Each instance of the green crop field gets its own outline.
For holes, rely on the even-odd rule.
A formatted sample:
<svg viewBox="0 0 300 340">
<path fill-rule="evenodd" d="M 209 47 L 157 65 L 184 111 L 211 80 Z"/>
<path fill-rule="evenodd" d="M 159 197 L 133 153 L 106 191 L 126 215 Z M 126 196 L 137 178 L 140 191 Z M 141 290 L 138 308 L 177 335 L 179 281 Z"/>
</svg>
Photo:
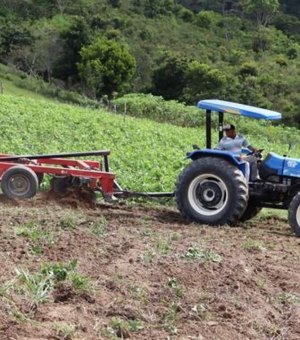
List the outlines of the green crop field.
<svg viewBox="0 0 300 340">
<path fill-rule="evenodd" d="M 103 111 L 82 108 L 74 106 L 47 101 L 7 95 L 2 95 L 1 100 L 0 116 L 1 136 L 1 153 L 28 154 L 62 152 L 75 152 L 107 149 L 111 150 L 111 167 L 122 186 L 136 190 L 172 190 L 177 175 L 184 164 L 185 152 L 189 150 L 192 142 L 198 139 L 197 129 L 175 127 L 171 125 L 157 123 L 147 120 L 128 117 L 122 117 Z"/>
<path fill-rule="evenodd" d="M 35 97 L 6 93 L 1 95 L 0 118 L 1 140 L 1 153 L 26 154 L 67 152 L 76 152 L 107 149 L 111 150 L 110 162 L 112 171 L 117 175 L 117 179 L 123 188 L 142 191 L 172 191 L 177 177 L 181 170 L 189 161 L 184 159 L 186 152 L 191 150 L 191 144 L 196 143 L 203 147 L 205 146 L 205 134 L 203 125 L 197 128 L 175 126 L 167 123 L 160 123 L 144 118 L 136 118 L 95 109 L 60 103 Z M 273 151 L 283 154 L 287 152 L 287 140 L 298 141 L 297 130 L 272 126 L 268 124 L 255 122 L 247 118 L 240 121 L 242 131 L 247 129 L 247 135 L 252 144 L 267 151 Z M 294 146 L 291 155 L 296 156 L 298 150 Z M 217 130 L 212 138 L 217 139 Z M 199 116 L 204 114 L 199 110 Z"/>
</svg>

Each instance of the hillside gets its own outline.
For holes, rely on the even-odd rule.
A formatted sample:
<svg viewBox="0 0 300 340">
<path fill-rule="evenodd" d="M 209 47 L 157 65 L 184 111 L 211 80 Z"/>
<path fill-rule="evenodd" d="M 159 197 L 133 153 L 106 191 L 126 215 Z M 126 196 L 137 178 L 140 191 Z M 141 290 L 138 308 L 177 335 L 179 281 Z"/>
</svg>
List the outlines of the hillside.
<svg viewBox="0 0 300 340">
<path fill-rule="evenodd" d="M 25 72 L 29 80 L 39 78 L 64 90 L 71 90 L 97 100 L 102 100 L 107 97 L 121 96 L 127 93 L 150 93 L 194 105 L 197 100 L 216 97 L 274 109 L 285 113 L 285 124 L 299 126 L 299 82 L 300 58 L 299 31 L 300 27 L 299 6 L 296 1 L 289 0 L 231 1 L 220 1 L 126 0 L 122 1 L 98 0 L 54 1 L 34 0 L 20 3 L 20 1 L 0 1 L 0 62 L 11 67 L 9 73 L 16 69 Z"/>
</svg>

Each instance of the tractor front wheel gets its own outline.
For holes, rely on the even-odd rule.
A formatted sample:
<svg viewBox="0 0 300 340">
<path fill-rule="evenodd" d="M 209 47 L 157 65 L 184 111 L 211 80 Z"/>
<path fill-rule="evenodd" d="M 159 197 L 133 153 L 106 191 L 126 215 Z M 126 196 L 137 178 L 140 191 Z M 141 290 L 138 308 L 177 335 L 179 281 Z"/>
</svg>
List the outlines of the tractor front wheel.
<svg viewBox="0 0 300 340">
<path fill-rule="evenodd" d="M 4 195 L 10 199 L 21 199 L 32 198 L 37 193 L 38 187 L 38 179 L 36 173 L 31 169 L 24 166 L 13 166 L 6 171 L 3 176 L 1 180 L 1 188 Z"/>
<path fill-rule="evenodd" d="M 248 187 L 245 178 L 240 170 L 230 163 L 225 160 L 213 157 L 206 157 L 196 160 L 185 168 L 177 180 L 175 194 L 177 205 L 180 212 L 189 220 L 204 224 L 214 225 L 235 224 L 243 214 L 246 208 L 248 199 Z"/>
<path fill-rule="evenodd" d="M 296 236 L 300 237 L 300 193 L 297 193 L 293 198 L 289 206 L 288 213 L 288 217 L 289 223 L 292 229 Z"/>
</svg>

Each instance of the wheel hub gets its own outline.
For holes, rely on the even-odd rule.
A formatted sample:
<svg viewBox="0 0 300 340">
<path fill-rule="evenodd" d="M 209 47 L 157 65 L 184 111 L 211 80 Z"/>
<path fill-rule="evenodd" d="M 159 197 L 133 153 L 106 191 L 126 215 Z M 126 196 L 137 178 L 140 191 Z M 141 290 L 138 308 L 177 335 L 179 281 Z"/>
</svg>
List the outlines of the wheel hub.
<svg viewBox="0 0 300 340">
<path fill-rule="evenodd" d="M 204 183 L 200 183 L 196 191 L 196 195 L 201 203 L 208 207 L 213 207 L 219 203 L 222 198 L 222 192 L 220 188 L 216 183 L 209 181 Z"/>
<path fill-rule="evenodd" d="M 191 205 L 199 214 L 207 216 L 211 216 L 215 215 L 220 212 L 224 209 L 227 203 L 228 199 L 228 190 L 226 185 L 223 180 L 219 177 L 215 175 L 211 174 L 202 174 L 195 178 L 191 183 L 189 187 L 188 192 L 189 201 Z"/>
<path fill-rule="evenodd" d="M 14 176 L 10 179 L 9 183 L 9 187 L 11 191 L 17 194 L 24 193 L 28 190 L 29 186 L 29 182 L 27 178 L 25 176 L 17 175 L 19 176 Z"/>
</svg>

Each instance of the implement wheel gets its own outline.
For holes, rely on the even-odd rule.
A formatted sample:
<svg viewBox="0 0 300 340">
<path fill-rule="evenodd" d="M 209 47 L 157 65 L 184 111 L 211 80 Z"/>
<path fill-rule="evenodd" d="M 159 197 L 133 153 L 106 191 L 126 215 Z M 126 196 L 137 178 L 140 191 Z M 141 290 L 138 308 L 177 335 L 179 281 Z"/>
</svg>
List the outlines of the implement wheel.
<svg viewBox="0 0 300 340">
<path fill-rule="evenodd" d="M 300 237 L 300 193 L 297 193 L 292 199 L 288 209 L 288 217 L 289 223 L 292 229 L 296 236 Z"/>
<path fill-rule="evenodd" d="M 222 159 L 214 157 L 206 157 L 196 160 L 184 169 L 177 181 L 175 195 L 178 208 L 182 215 L 189 220 L 200 223 L 212 225 L 235 224 L 243 214 L 246 208 L 248 199 L 248 187 L 245 178 L 240 170 L 230 163 Z"/>
<path fill-rule="evenodd" d="M 36 173 L 31 169 L 24 166 L 15 166 L 8 169 L 4 174 L 1 181 L 1 188 L 4 195 L 10 199 L 21 199 L 32 198 L 37 193 L 38 187 L 38 179 Z"/>
</svg>

